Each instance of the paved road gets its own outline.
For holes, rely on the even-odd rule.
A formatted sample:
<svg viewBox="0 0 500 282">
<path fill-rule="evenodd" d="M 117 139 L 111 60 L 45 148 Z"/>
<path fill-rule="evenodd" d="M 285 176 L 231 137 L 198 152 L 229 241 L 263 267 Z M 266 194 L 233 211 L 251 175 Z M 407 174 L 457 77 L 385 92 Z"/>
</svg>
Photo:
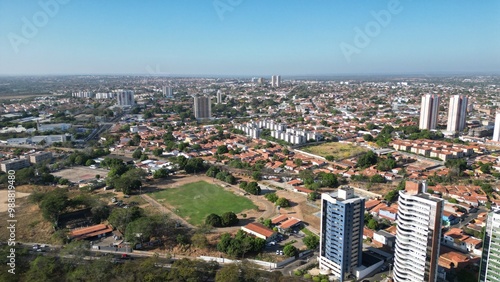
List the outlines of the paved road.
<svg viewBox="0 0 500 282">
<path fill-rule="evenodd" d="M 289 264 L 284 267 L 280 270 L 284 275 L 288 275 L 293 276 L 293 272 L 297 269 L 304 269 L 313 264 L 317 263 L 317 254 L 318 253 L 314 252 Z"/>
<path fill-rule="evenodd" d="M 466 225 L 471 221 L 477 218 L 478 214 L 484 212 L 488 212 L 488 210 L 483 206 L 479 206 L 477 210 L 474 212 L 468 213 L 462 221 L 456 224 L 449 226 L 452 227 L 457 228 L 461 228 Z"/>
</svg>

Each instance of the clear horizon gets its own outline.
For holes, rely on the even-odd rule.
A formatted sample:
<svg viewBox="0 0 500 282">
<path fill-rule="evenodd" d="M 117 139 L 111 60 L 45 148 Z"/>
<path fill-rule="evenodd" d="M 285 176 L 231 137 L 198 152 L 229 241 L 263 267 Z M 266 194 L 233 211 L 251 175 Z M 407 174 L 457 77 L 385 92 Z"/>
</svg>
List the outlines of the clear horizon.
<svg viewBox="0 0 500 282">
<path fill-rule="evenodd" d="M 500 2 L 492 0 L 479 2 L 459 1 L 445 1 L 441 2 L 400 0 L 348 2 L 322 2 L 306 3 L 299 1 L 227 0 L 195 1 L 116 1 L 41 0 L 32 2 L 0 1 L 0 76 L 32 75 L 141 75 L 164 76 L 209 76 L 244 77 L 277 74 L 285 76 L 439 75 L 500 74 Z"/>
</svg>

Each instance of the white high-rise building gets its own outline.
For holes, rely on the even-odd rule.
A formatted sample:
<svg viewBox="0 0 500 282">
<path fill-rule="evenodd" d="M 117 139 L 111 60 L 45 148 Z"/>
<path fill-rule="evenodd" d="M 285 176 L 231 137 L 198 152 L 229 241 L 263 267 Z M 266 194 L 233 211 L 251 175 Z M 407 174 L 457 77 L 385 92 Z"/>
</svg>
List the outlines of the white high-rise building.
<svg viewBox="0 0 500 282">
<path fill-rule="evenodd" d="M 194 99 L 194 103 L 193 107 L 194 113 L 196 119 L 210 119 L 211 117 L 211 98 L 207 96 L 195 96 Z"/>
<path fill-rule="evenodd" d="M 134 97 L 134 92 L 130 90 L 115 90 L 114 92 L 116 93 L 117 101 L 117 105 L 120 106 L 132 106 L 135 104 Z"/>
<path fill-rule="evenodd" d="M 348 186 L 343 186 L 338 189 L 337 193 L 327 194 L 322 194 L 321 201 L 321 222 L 319 263 L 320 273 L 333 276 L 341 282 L 346 280 L 350 276 L 356 274 L 356 268 L 361 266 L 365 199 L 354 195 L 354 189 Z"/>
<path fill-rule="evenodd" d="M 500 142 L 500 112 L 497 112 L 496 115 L 494 127 L 494 131 L 492 141 L 499 142 Z"/>
<path fill-rule="evenodd" d="M 483 250 L 481 262 L 479 282 L 496 282 L 500 281 L 500 215 L 500 211 L 495 211 L 488 214 L 487 222 L 485 230 L 485 234 L 483 242 Z"/>
<path fill-rule="evenodd" d="M 164 97 L 168 98 L 172 98 L 173 96 L 173 91 L 172 87 L 168 86 L 163 86 L 162 92 L 163 92 Z"/>
<path fill-rule="evenodd" d="M 466 124 L 467 106 L 468 100 L 466 96 L 462 95 L 455 95 L 450 98 L 448 117 L 447 131 L 452 132 L 460 132 L 464 130 Z"/>
<path fill-rule="evenodd" d="M 222 92 L 223 91 L 219 90 L 217 92 L 217 104 L 221 104 L 222 102 Z"/>
<path fill-rule="evenodd" d="M 399 192 L 396 239 L 393 277 L 395 282 L 432 282 L 437 281 L 438 264 L 441 234 L 443 208 L 444 204 L 442 199 L 431 196 L 426 193 L 427 186 L 426 183 L 414 182 L 407 181 L 405 190 Z"/>
<path fill-rule="evenodd" d="M 438 117 L 439 107 L 439 99 L 438 95 L 425 94 L 422 98 L 420 114 L 420 119 L 419 128 L 422 129 L 431 130 L 436 129 Z"/>
<path fill-rule="evenodd" d="M 271 78 L 271 86 L 274 87 L 280 87 L 281 83 L 281 76 L 279 75 L 273 75 Z"/>
</svg>

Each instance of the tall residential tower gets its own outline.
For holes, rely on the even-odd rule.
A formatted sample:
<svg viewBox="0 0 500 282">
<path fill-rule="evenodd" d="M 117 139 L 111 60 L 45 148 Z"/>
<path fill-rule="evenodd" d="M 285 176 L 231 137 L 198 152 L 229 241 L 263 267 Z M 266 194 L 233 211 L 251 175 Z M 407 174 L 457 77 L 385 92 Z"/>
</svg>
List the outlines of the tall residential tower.
<svg viewBox="0 0 500 282">
<path fill-rule="evenodd" d="M 500 282 L 500 211 L 496 211 L 488 214 L 487 222 L 485 231 L 485 235 L 483 241 L 483 251 L 481 263 L 480 274 L 479 282 Z"/>
<path fill-rule="evenodd" d="M 420 115 L 420 119 L 419 128 L 422 129 L 431 130 L 436 129 L 438 117 L 439 107 L 439 99 L 438 95 L 427 94 L 422 97 Z"/>
<path fill-rule="evenodd" d="M 354 189 L 348 186 L 344 186 L 339 188 L 337 193 L 327 194 L 323 194 L 321 199 L 322 205 L 321 211 L 322 213 L 321 222 L 319 263 L 320 271 L 325 274 L 329 274 L 334 276 L 341 282 L 346 280 L 348 276 L 355 275 L 355 269 L 361 265 L 365 199 L 354 195 Z"/>
<path fill-rule="evenodd" d="M 195 96 L 194 99 L 193 111 L 196 119 L 210 119 L 211 117 L 211 98 L 207 96 Z"/>
<path fill-rule="evenodd" d="M 134 97 L 134 92 L 130 90 L 120 90 L 122 89 L 118 90 L 112 91 L 116 93 L 117 101 L 117 105 L 122 107 L 127 106 L 132 106 L 135 104 Z"/>
<path fill-rule="evenodd" d="M 492 141 L 499 142 L 500 142 L 500 112 L 497 112 L 496 114 L 494 128 L 493 136 Z"/>
<path fill-rule="evenodd" d="M 407 181 L 405 190 L 399 192 L 396 241 L 393 278 L 395 282 L 414 282 L 418 281 L 433 282 L 437 280 L 437 273 L 440 244 L 443 208 L 444 204 L 442 199 L 431 196 L 426 193 L 427 187 L 426 183 Z"/>
<path fill-rule="evenodd" d="M 453 95 L 450 99 L 448 118 L 447 131 L 452 132 L 460 132 L 464 130 L 466 123 L 467 108 L 468 98 L 463 95 Z"/>
</svg>

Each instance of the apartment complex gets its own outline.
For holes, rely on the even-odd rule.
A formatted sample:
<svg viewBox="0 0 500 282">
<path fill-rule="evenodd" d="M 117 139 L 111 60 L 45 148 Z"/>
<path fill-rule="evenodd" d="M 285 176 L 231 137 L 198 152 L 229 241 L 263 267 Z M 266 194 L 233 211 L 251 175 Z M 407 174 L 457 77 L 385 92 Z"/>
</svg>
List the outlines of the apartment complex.
<svg viewBox="0 0 500 282">
<path fill-rule="evenodd" d="M 9 159 L 11 160 L 7 160 L 0 163 L 0 168 L 3 172 L 7 172 L 10 170 L 17 170 L 28 167 L 31 165 L 27 159 Z"/>
<path fill-rule="evenodd" d="M 480 275 L 479 282 L 500 282 L 500 211 L 496 211 L 488 214 L 488 216 L 483 244 L 483 253 L 481 262 Z"/>
<path fill-rule="evenodd" d="M 195 96 L 194 99 L 193 111 L 196 119 L 210 119 L 211 117 L 211 98 L 207 96 Z"/>
<path fill-rule="evenodd" d="M 51 160 L 52 158 L 52 154 L 51 152 L 47 152 L 39 151 L 41 152 L 37 152 L 28 156 L 29 160 L 30 163 L 35 164 L 41 163 L 47 160 Z"/>
<path fill-rule="evenodd" d="M 466 123 L 467 108 L 468 100 L 467 96 L 459 95 L 453 95 L 450 99 L 449 110 L 448 115 L 447 132 L 460 132 L 464 130 Z"/>
<path fill-rule="evenodd" d="M 426 193 L 427 187 L 426 183 L 407 181 L 405 190 L 399 191 L 399 204 L 397 216 L 397 221 L 396 242 L 394 264 L 394 272 L 393 277 L 395 282 L 401 282 L 405 281 L 410 282 L 421 281 L 430 282 L 437 281 L 437 271 L 440 247 L 443 207 L 443 200 L 432 196 Z"/>
<path fill-rule="evenodd" d="M 438 95 L 425 94 L 422 98 L 420 114 L 420 119 L 419 128 L 422 129 L 431 130 L 436 129 L 438 119 L 439 105 L 439 99 Z"/>
<path fill-rule="evenodd" d="M 329 194 L 323 194 L 321 199 L 322 205 L 321 212 L 320 253 L 318 258 L 320 271 L 324 274 L 332 275 L 341 282 L 355 275 L 356 268 L 361 266 L 362 243 L 363 237 L 364 212 L 365 200 L 355 195 L 353 188 L 346 186 L 338 188 L 338 192 Z"/>
<path fill-rule="evenodd" d="M 135 104 L 134 97 L 134 92 L 130 90 L 116 90 L 117 104 L 119 106 L 132 106 Z"/>
</svg>

